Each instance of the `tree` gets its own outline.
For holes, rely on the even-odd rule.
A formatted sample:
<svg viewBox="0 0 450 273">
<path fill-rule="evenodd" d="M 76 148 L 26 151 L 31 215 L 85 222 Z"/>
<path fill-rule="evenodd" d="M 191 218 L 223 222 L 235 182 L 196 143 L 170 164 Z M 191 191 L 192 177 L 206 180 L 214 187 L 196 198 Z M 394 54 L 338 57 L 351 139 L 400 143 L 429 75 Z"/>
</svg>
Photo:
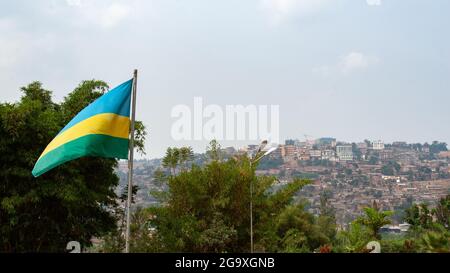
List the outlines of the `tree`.
<svg viewBox="0 0 450 273">
<path fill-rule="evenodd" d="M 180 161 L 180 150 L 177 148 L 168 148 L 166 151 L 166 153 L 162 161 L 162 166 L 169 169 L 170 170 L 172 175 L 175 175 L 176 173 L 176 169 Z"/>
<path fill-rule="evenodd" d="M 433 231 L 428 231 L 423 235 L 422 236 L 420 242 L 421 250 L 422 252 L 441 253 L 450 253 L 450 234 L 448 231 L 442 230 L 441 232 Z"/>
<path fill-rule="evenodd" d="M 183 169 L 186 169 L 187 167 L 187 163 L 191 161 L 192 161 L 194 154 L 192 148 L 193 147 L 181 147 L 179 150 L 179 161 L 182 166 L 183 164 Z"/>
<path fill-rule="evenodd" d="M 429 229 L 431 226 L 433 221 L 432 216 L 427 204 L 423 203 L 419 205 L 415 204 L 409 208 L 405 210 L 405 220 L 407 223 L 411 225 L 412 229 L 417 230 L 425 229 Z"/>
<path fill-rule="evenodd" d="M 216 161 L 221 160 L 221 156 L 222 156 L 220 149 L 221 149 L 221 145 L 217 142 L 218 141 L 214 139 L 212 140 L 211 140 L 207 149 L 206 153 L 210 160 L 214 160 Z"/>
<path fill-rule="evenodd" d="M 436 221 L 443 226 L 449 230 L 450 230 L 450 194 L 445 197 L 441 198 L 434 209 L 432 210 L 432 214 L 436 217 Z"/>
<path fill-rule="evenodd" d="M 192 161 L 194 156 L 193 151 L 191 147 L 171 148 L 170 147 L 166 150 L 166 154 L 162 160 L 162 166 L 170 170 L 171 174 L 174 175 L 176 174 L 177 167 L 181 165 L 182 170 L 186 170 L 188 162 Z"/>
<path fill-rule="evenodd" d="M 423 252 L 450 252 L 450 234 L 448 226 L 448 221 L 450 217 L 448 202 L 450 195 L 448 195 L 438 201 L 434 209 L 430 210 L 426 204 L 413 205 L 405 211 L 405 219 L 411 226 L 408 235 L 418 251 Z"/>
<path fill-rule="evenodd" d="M 446 143 L 437 141 L 433 141 L 431 145 L 429 146 L 430 154 L 438 154 L 440 152 L 444 151 L 448 151 Z"/>
<path fill-rule="evenodd" d="M 361 151 L 358 147 L 356 143 L 352 143 L 352 148 L 353 154 L 356 160 L 360 161 L 362 157 L 362 153 Z"/>
<path fill-rule="evenodd" d="M 275 158 L 265 157 L 259 162 L 258 169 L 263 170 L 275 169 L 279 167 L 284 164 L 284 162 L 282 158 Z"/>
<path fill-rule="evenodd" d="M 331 194 L 330 192 L 322 192 L 320 195 L 320 206 L 319 208 L 320 212 L 318 217 L 317 222 L 322 232 L 332 241 L 335 237 L 337 232 L 336 229 L 337 228 L 336 221 L 336 212 L 334 208 L 330 205 L 329 198 Z"/>
<path fill-rule="evenodd" d="M 284 209 L 276 219 L 275 224 L 276 243 L 274 248 L 267 249 L 272 252 L 310 252 L 319 248 L 320 247 L 330 243 L 330 239 L 321 230 L 319 225 L 317 225 L 313 215 L 310 214 L 305 211 L 302 206 L 289 206 L 285 209 Z"/>
<path fill-rule="evenodd" d="M 249 214 L 250 192 L 250 183 L 254 184 L 253 201 L 254 246 L 256 251 L 269 251 L 273 252 L 290 251 L 311 251 L 329 242 L 329 238 L 322 232 L 317 222 L 317 217 L 305 211 L 301 203 L 294 202 L 295 194 L 310 181 L 297 179 L 287 185 L 277 188 L 277 181 L 274 177 L 254 175 L 258 164 L 250 164 L 250 160 L 246 155 L 242 155 L 222 161 L 217 160 L 218 144 L 213 142 L 208 151 L 212 160 L 202 166 L 194 165 L 188 170 L 166 177 L 166 182 L 168 186 L 168 194 L 164 198 L 164 206 L 148 208 L 149 213 L 153 215 L 147 224 L 156 230 L 149 243 L 161 252 L 248 252 L 250 248 L 250 219 Z M 296 241 L 297 235 L 303 237 L 306 241 Z"/>
<path fill-rule="evenodd" d="M 376 165 L 378 163 L 379 159 L 378 155 L 374 154 L 375 155 L 371 155 L 369 158 L 369 162 L 367 162 L 371 165 Z"/>
<path fill-rule="evenodd" d="M 392 221 L 388 218 L 394 214 L 390 211 L 380 211 L 375 205 L 374 207 L 370 207 L 364 208 L 364 211 L 365 215 L 360 217 L 356 220 L 356 222 L 368 228 L 372 237 L 376 239 L 381 239 L 381 237 L 379 233 L 379 229 L 385 225 L 392 223 L 390 222 Z"/>
<path fill-rule="evenodd" d="M 381 173 L 384 175 L 389 176 L 393 176 L 395 173 L 393 167 L 392 167 L 388 165 L 384 165 L 381 170 Z"/>
<path fill-rule="evenodd" d="M 392 161 L 387 162 L 387 164 L 383 165 L 382 170 L 382 174 L 390 176 L 392 176 L 399 172 L 401 168 L 400 163 L 399 165 L 396 161 L 390 160 Z"/>
<path fill-rule="evenodd" d="M 0 252 L 64 252 L 67 242 L 74 240 L 79 241 L 84 248 L 91 245 L 90 238 L 101 236 L 116 229 L 117 218 L 112 212 L 117 206 L 114 190 L 118 183 L 118 178 L 114 170 L 118 161 L 112 159 L 87 157 L 68 162 L 37 178 L 31 176 L 31 171 L 37 159 L 45 147 L 76 113 L 106 91 L 107 85 L 99 81 L 82 82 L 60 105 L 51 101 L 51 91 L 43 89 L 41 83 L 34 82 L 21 89 L 24 94 L 18 103 L 0 103 L 0 175 L 1 179 L 0 196 Z M 143 134 L 137 132 L 138 144 Z"/>
<path fill-rule="evenodd" d="M 353 172 L 352 169 L 348 168 L 345 168 L 344 171 L 345 175 L 350 176 L 351 176 Z"/>
<path fill-rule="evenodd" d="M 337 235 L 336 242 L 336 246 L 335 248 L 336 252 L 347 252 L 354 253 L 367 252 L 366 247 L 367 243 L 371 240 L 371 236 L 370 232 L 366 227 L 362 225 L 357 221 L 353 221 L 347 230 L 340 231 Z"/>
</svg>

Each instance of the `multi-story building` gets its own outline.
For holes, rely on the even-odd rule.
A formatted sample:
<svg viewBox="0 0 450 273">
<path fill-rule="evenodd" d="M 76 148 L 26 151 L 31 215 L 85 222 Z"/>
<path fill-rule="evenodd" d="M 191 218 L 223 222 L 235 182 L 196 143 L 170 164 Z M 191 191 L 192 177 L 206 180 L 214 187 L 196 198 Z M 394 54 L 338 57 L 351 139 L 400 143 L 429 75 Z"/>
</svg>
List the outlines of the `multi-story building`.
<svg viewBox="0 0 450 273">
<path fill-rule="evenodd" d="M 392 143 L 392 147 L 401 148 L 407 148 L 408 146 L 407 142 L 399 141 L 394 142 Z"/>
<path fill-rule="evenodd" d="M 447 159 L 445 158 L 449 159 L 450 157 L 450 151 L 443 151 L 439 153 L 438 156 L 438 157 L 442 159 Z"/>
<path fill-rule="evenodd" d="M 302 161 L 306 161 L 311 159 L 310 158 L 309 148 L 303 147 L 298 149 L 298 159 Z"/>
<path fill-rule="evenodd" d="M 328 160 L 332 161 L 334 160 L 336 156 L 335 156 L 336 154 L 334 150 L 330 150 L 326 149 L 328 150 L 323 150 L 322 152 L 321 159 L 324 160 Z"/>
<path fill-rule="evenodd" d="M 372 149 L 375 150 L 384 150 L 385 146 L 384 148 L 384 143 L 380 140 L 376 140 L 378 141 L 373 141 L 372 144 Z"/>
<path fill-rule="evenodd" d="M 379 156 L 381 160 L 385 161 L 393 159 L 393 151 L 389 149 L 384 149 L 386 150 L 382 150 L 379 152 Z"/>
<path fill-rule="evenodd" d="M 319 138 L 316 142 L 316 144 L 322 147 L 335 147 L 336 145 L 336 139 L 334 138 L 326 137 L 324 138 Z"/>
<path fill-rule="evenodd" d="M 297 147 L 293 145 L 284 145 L 283 147 L 282 145 L 281 153 L 282 157 L 286 160 L 292 160 L 297 158 L 298 156 Z"/>
<path fill-rule="evenodd" d="M 285 141 L 285 145 L 295 145 L 296 140 L 292 139 L 288 139 Z"/>
<path fill-rule="evenodd" d="M 311 158 L 315 158 L 317 159 L 321 158 L 322 154 L 321 150 L 310 150 L 309 153 Z"/>
<path fill-rule="evenodd" d="M 358 149 L 367 149 L 368 147 L 367 143 L 365 142 L 361 142 L 356 144 Z"/>
<path fill-rule="evenodd" d="M 339 160 L 342 161 L 349 161 L 353 160 L 353 152 L 352 145 L 339 145 L 337 146 L 336 147 L 336 154 Z"/>
</svg>

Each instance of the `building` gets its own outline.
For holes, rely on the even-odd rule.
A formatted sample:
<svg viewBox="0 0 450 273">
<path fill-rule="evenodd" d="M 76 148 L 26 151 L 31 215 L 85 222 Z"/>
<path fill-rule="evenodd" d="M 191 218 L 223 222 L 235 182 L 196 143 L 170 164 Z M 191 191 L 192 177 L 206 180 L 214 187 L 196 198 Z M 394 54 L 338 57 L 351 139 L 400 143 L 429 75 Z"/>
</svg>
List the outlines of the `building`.
<svg viewBox="0 0 450 273">
<path fill-rule="evenodd" d="M 337 146 L 336 147 L 336 154 L 339 160 L 342 161 L 349 161 L 353 160 L 353 152 L 352 145 L 339 145 Z"/>
<path fill-rule="evenodd" d="M 379 153 L 379 157 L 382 161 L 386 161 L 391 160 L 395 157 L 394 156 L 393 150 L 387 149 L 383 150 L 382 149 Z"/>
<path fill-rule="evenodd" d="M 409 230 L 410 226 L 410 224 L 404 223 L 403 224 L 397 225 L 386 225 L 380 228 L 380 232 L 383 233 L 390 233 L 394 234 L 405 233 Z"/>
<path fill-rule="evenodd" d="M 361 143 L 357 143 L 357 148 L 360 149 L 368 149 L 368 146 L 366 142 L 359 142 Z"/>
<path fill-rule="evenodd" d="M 325 137 L 323 138 L 318 138 L 320 139 L 316 140 L 316 144 L 322 147 L 335 147 L 336 145 L 336 140 L 335 138 Z"/>
<path fill-rule="evenodd" d="M 298 151 L 298 159 L 302 161 L 306 161 L 310 160 L 310 156 L 309 149 L 305 147 L 301 148 L 299 148 Z"/>
<path fill-rule="evenodd" d="M 385 147 L 383 142 L 380 140 L 376 140 L 378 141 L 373 141 L 372 144 L 372 149 L 375 150 L 384 150 Z"/>
<path fill-rule="evenodd" d="M 294 144 L 298 141 L 293 139 L 292 139 L 289 139 L 285 140 L 285 145 L 296 145 Z"/>
<path fill-rule="evenodd" d="M 310 150 L 309 153 L 311 158 L 315 158 L 317 159 L 321 158 L 322 154 L 323 153 L 319 150 Z"/>
<path fill-rule="evenodd" d="M 407 148 L 408 146 L 407 142 L 401 141 L 396 141 L 392 143 L 392 147 L 401 148 Z"/>
<path fill-rule="evenodd" d="M 322 152 L 321 159 L 324 160 L 328 160 L 333 161 L 335 158 L 335 151 L 333 150 L 323 150 Z"/>
<path fill-rule="evenodd" d="M 442 159 L 449 158 L 450 158 L 450 151 L 441 151 L 438 155 L 438 157 Z"/>
<path fill-rule="evenodd" d="M 286 160 L 292 160 L 296 158 L 297 158 L 298 154 L 297 149 L 297 147 L 293 145 L 283 145 L 285 146 L 281 146 L 281 153 L 282 157 Z"/>
</svg>

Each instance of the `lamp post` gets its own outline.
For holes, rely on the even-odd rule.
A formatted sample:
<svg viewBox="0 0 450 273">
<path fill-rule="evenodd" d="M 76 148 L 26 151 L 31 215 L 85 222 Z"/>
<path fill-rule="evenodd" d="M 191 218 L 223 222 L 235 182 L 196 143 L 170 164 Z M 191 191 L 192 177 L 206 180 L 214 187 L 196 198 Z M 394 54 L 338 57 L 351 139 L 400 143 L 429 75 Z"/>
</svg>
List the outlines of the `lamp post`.
<svg viewBox="0 0 450 273">
<path fill-rule="evenodd" d="M 260 145 L 256 153 L 252 159 L 250 161 L 250 170 L 252 171 L 253 164 L 256 163 L 264 157 L 268 155 L 277 149 L 276 147 L 272 147 L 259 157 L 258 156 L 268 143 L 265 139 Z M 251 248 L 251 252 L 252 254 L 254 250 L 253 245 L 253 193 L 253 179 L 251 179 L 250 184 L 250 232 Z"/>
</svg>

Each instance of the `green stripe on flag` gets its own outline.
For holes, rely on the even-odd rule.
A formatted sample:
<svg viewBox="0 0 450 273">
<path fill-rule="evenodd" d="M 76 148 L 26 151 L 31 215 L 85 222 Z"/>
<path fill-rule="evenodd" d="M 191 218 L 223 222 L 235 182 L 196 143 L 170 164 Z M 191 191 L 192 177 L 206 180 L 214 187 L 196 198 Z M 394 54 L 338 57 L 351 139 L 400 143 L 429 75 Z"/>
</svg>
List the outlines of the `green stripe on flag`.
<svg viewBox="0 0 450 273">
<path fill-rule="evenodd" d="M 129 143 L 128 139 L 114 137 L 106 135 L 93 134 L 81 137 L 63 145 L 51 151 L 37 161 L 32 173 L 35 177 L 39 176 L 47 171 L 68 161 L 85 156 L 94 156 L 111 158 L 128 159 L 128 153 Z"/>
</svg>

